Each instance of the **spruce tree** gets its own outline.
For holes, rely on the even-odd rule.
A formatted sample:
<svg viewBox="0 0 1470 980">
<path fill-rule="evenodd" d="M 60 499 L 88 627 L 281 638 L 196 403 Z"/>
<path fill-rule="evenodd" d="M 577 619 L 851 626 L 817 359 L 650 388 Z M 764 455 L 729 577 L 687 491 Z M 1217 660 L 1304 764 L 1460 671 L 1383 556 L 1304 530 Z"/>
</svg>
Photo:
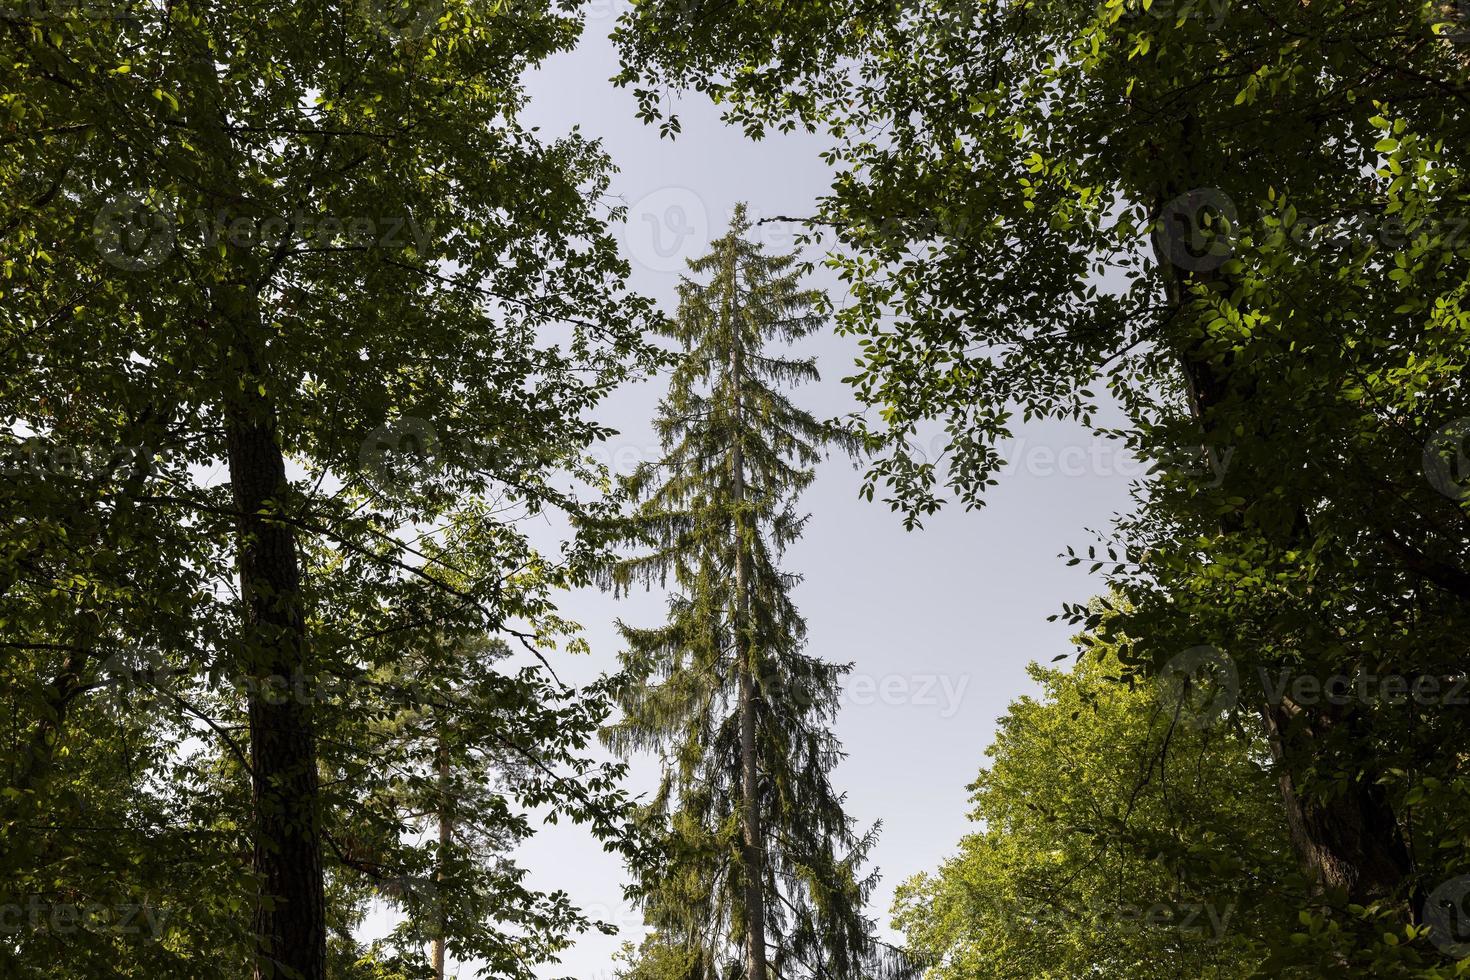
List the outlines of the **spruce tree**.
<svg viewBox="0 0 1470 980">
<path fill-rule="evenodd" d="M 688 264 L 695 278 L 680 283 L 680 309 L 668 332 L 682 349 L 656 422 L 663 458 L 640 467 L 627 483 L 640 507 L 621 533 L 626 542 L 648 550 L 613 567 L 611 583 L 619 593 L 634 584 L 672 586 L 667 623 L 653 628 L 622 627 L 626 643 L 620 721 L 606 731 L 606 741 L 617 752 L 658 751 L 665 766 L 659 791 L 642 816 L 665 843 L 659 866 L 641 868 L 635 891 L 655 936 L 643 959 L 674 964 L 684 978 L 869 977 L 890 969 L 862 909 L 876 878 L 859 870 L 876 832 L 858 835 L 828 777 L 843 753 L 831 730 L 843 667 L 805 653 L 806 626 L 790 595 L 800 578 L 780 567 L 784 551 L 799 535 L 805 520 L 794 508 L 826 446 L 841 438 L 832 428 L 792 402 L 783 389 L 819 378 L 814 360 L 782 356 L 768 349 L 776 342 L 794 342 L 822 326 L 819 292 L 803 288 L 796 255 L 771 256 L 744 236 L 750 227 L 743 204 L 709 255 Z"/>
</svg>

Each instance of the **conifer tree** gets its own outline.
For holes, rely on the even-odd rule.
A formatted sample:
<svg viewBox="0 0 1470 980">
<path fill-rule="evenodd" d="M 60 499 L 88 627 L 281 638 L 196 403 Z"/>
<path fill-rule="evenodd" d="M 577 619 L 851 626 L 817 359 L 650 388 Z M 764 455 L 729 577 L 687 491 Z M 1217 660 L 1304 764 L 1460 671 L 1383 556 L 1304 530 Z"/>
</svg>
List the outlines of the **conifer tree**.
<svg viewBox="0 0 1470 980">
<path fill-rule="evenodd" d="M 827 445 L 837 438 L 832 428 L 792 402 L 783 389 L 818 378 L 814 360 L 781 356 L 767 347 L 804 338 L 823 323 L 817 291 L 803 288 L 796 255 L 771 256 L 744 237 L 750 226 L 743 204 L 710 254 L 689 264 L 694 277 L 681 282 L 679 315 L 667 329 L 682 349 L 656 423 L 664 456 L 634 472 L 628 487 L 642 505 L 623 532 L 627 542 L 649 550 L 616 565 L 610 577 L 615 590 L 673 582 L 668 621 L 657 628 L 622 627 L 627 644 L 621 720 L 606 731 L 607 744 L 619 752 L 658 751 L 665 767 L 660 789 L 642 816 L 666 843 L 659 866 L 640 869 L 636 892 L 656 936 L 643 958 L 673 964 L 684 978 L 870 977 L 898 966 L 881 953 L 862 909 L 877 877 L 859 870 L 876 832 L 858 835 L 828 777 L 842 752 L 832 732 L 840 676 L 846 669 L 805 653 L 806 626 L 790 595 L 800 577 L 781 569 L 781 557 L 805 524 L 794 505 Z"/>
</svg>

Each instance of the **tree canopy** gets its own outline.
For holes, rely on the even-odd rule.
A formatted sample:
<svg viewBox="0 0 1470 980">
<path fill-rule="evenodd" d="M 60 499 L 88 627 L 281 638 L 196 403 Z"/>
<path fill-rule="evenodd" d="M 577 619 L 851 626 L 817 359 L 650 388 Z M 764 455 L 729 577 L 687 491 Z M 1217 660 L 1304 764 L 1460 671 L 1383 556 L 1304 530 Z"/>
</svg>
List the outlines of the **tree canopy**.
<svg viewBox="0 0 1470 980">
<path fill-rule="evenodd" d="M 976 829 L 937 872 L 915 876 L 899 890 L 895 920 L 936 980 L 977 977 L 1054 978 L 1093 976 L 1240 978 L 1255 976 L 1272 942 L 1289 942 L 1278 926 L 1283 879 L 1290 872 L 1289 841 L 1262 737 L 1249 731 L 1181 724 L 1168 687 L 1120 684 L 1121 666 L 1110 649 L 1096 645 L 1072 670 L 1030 668 L 1042 694 L 1017 700 L 1001 722 L 987 764 L 971 788 Z"/>
<path fill-rule="evenodd" d="M 652 363 L 644 335 L 657 320 L 649 301 L 631 295 L 600 203 L 611 163 L 580 133 L 547 142 L 519 122 L 522 71 L 574 43 L 581 23 L 556 4 L 451 3 L 406 21 L 397 5 L 307 3 L 278 7 L 205 2 L 119 8 L 102 17 L 35 6 L 0 21 L 4 47 L 3 384 L 7 460 L 0 569 L 7 717 L 3 902 L 6 907 L 172 909 L 157 931 L 26 929 L 0 949 L 7 961 L 95 975 L 317 977 L 423 969 L 360 949 L 351 932 L 367 895 L 385 895 L 442 931 L 446 908 L 451 947 L 484 958 L 499 976 L 528 976 L 585 923 L 561 895 L 529 891 L 513 865 L 442 853 L 465 873 L 434 877 L 434 848 L 414 843 L 424 780 L 435 779 L 435 758 L 409 716 L 455 699 L 454 758 L 518 752 L 532 768 L 477 815 L 482 833 L 514 840 L 530 832 L 524 807 L 591 818 L 610 840 L 624 839 L 612 776 L 579 753 L 601 720 L 601 695 L 567 689 L 535 660 L 567 640 L 551 596 L 589 574 L 586 548 L 538 554 L 517 524 L 529 514 L 587 509 L 557 481 L 606 430 L 590 410 L 618 382 Z M 497 672 L 464 657 L 493 635 L 514 640 L 530 666 Z M 392 670 L 411 650 L 424 683 L 407 687 Z M 410 886 L 436 880 L 433 904 Z"/>
<path fill-rule="evenodd" d="M 851 424 L 876 455 L 866 483 L 916 528 L 950 494 L 968 508 L 982 505 L 1014 422 L 1054 417 L 1089 424 L 1159 467 L 1138 489 L 1138 507 L 1086 555 L 1128 607 L 1123 615 L 1072 603 L 1063 615 L 1113 642 L 1128 677 L 1158 676 L 1189 649 L 1217 649 L 1242 687 L 1233 707 L 1265 730 L 1304 883 L 1296 901 L 1316 928 L 1295 953 L 1307 969 L 1436 970 L 1459 946 L 1431 933 L 1436 888 L 1464 873 L 1464 716 L 1443 694 L 1464 677 L 1463 619 L 1469 603 L 1464 475 L 1467 244 L 1465 236 L 1466 59 L 1454 11 L 1436 3 L 1143 3 L 1016 0 L 935 3 L 818 3 L 788 23 L 779 4 L 745 3 L 733 18 L 697 7 L 694 26 L 673 30 L 674 3 L 641 4 L 622 21 L 623 82 L 638 85 L 650 116 L 663 83 L 706 90 L 750 131 L 802 125 L 829 133 L 835 183 L 808 222 L 852 296 L 835 316 L 864 352 L 851 384 L 867 408 Z M 1363 676 L 1434 687 L 1439 697 L 1322 696 L 1323 684 Z M 945 460 L 925 456 L 913 436 L 935 422 L 946 431 Z M 1310 682 L 1278 698 L 1267 681 L 1285 676 Z M 1124 425 L 1102 427 L 1100 409 L 1121 408 Z"/>
<path fill-rule="evenodd" d="M 557 883 L 538 887 L 516 852 L 541 826 L 570 819 L 624 859 L 652 935 L 621 958 L 628 980 L 871 980 L 875 977 L 1469 977 L 1470 622 L 1470 0 L 637 0 L 612 29 L 637 118 L 679 137 L 670 91 L 701 92 L 751 138 L 800 128 L 826 137 L 833 184 L 802 220 L 840 289 L 815 290 L 800 254 L 767 254 L 745 208 L 681 282 L 672 317 L 634 291 L 616 240 L 611 158 L 579 129 L 553 139 L 526 123 L 526 73 L 577 45 L 585 16 L 576 0 L 25 2 L 0 9 L 0 694 L 0 968 L 12 976 L 443 980 L 453 959 L 510 980 L 538 978 L 595 923 Z M 808 635 L 787 550 L 807 526 L 799 502 L 831 448 L 861 456 L 860 493 L 916 532 L 945 505 L 983 509 L 1019 425 L 1068 421 L 1152 464 L 1124 515 L 1063 559 L 1088 566 L 1100 598 L 1058 597 L 1058 618 L 1079 631 L 1074 669 L 1032 668 L 1041 695 L 1013 704 L 972 792 L 976 828 L 946 865 L 903 886 L 895 910 L 906 948 L 883 943 L 871 911 L 877 829 L 860 829 L 834 779 L 843 662 Z M 611 435 L 607 396 L 667 367 L 657 458 L 619 485 L 588 454 Z M 621 659 L 590 648 L 567 605 L 587 585 L 667 591 L 665 622 L 623 626 Z M 831 329 L 855 342 L 854 413 L 825 421 L 793 394 L 819 377 L 814 359 L 785 349 Z M 578 687 L 561 680 L 558 657 L 596 652 L 609 673 Z M 625 780 L 633 756 L 656 757 L 657 790 L 634 800 Z M 385 903 L 397 917 L 386 937 L 363 938 L 369 912 Z M 533 542 L 529 520 L 566 531 Z"/>
</svg>

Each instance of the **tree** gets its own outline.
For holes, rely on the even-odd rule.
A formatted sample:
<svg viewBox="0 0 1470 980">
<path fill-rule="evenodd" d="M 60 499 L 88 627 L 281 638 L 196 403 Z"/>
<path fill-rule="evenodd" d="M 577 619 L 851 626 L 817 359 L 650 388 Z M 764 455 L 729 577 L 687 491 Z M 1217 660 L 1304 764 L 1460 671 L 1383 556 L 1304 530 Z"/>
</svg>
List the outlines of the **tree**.
<svg viewBox="0 0 1470 980">
<path fill-rule="evenodd" d="M 1465 332 L 1465 176 L 1464 52 L 1441 5 L 1277 2 L 1243 4 L 1031 2 L 813 5 L 821 31 L 783 30 L 779 4 L 750 3 L 727 22 L 698 8 L 674 31 L 675 3 L 642 5 L 622 22 L 625 75 L 647 97 L 658 80 L 706 88 L 755 133 L 770 125 L 825 126 L 839 176 L 810 227 L 835 242 L 832 260 L 854 297 L 837 324 L 862 338 L 863 363 L 851 383 L 871 412 L 853 422 L 878 451 L 866 485 L 916 526 L 951 493 L 968 507 L 983 504 L 1013 418 L 1061 417 L 1092 425 L 1101 406 L 1121 405 L 1127 423 L 1099 431 L 1160 467 L 1140 488 L 1140 508 L 1095 557 L 1132 609 L 1109 625 L 1131 638 L 1117 652 L 1132 676 L 1156 676 L 1180 652 L 1206 643 L 1226 652 L 1245 685 L 1242 703 L 1268 734 L 1310 915 L 1351 932 L 1299 948 L 1323 970 L 1440 960 L 1453 943 L 1426 944 L 1424 894 L 1463 870 L 1468 729 L 1452 705 L 1366 697 L 1272 696 L 1262 678 L 1419 677 L 1444 690 L 1464 676 L 1463 635 L 1470 606 L 1463 460 Z M 911 444 L 918 426 L 936 420 L 951 438 L 944 468 Z M 1103 623 L 1079 603 L 1067 613 L 1090 630 Z M 1385 944 L 1380 914 L 1394 922 L 1395 944 Z"/>
<path fill-rule="evenodd" d="M 668 332 L 681 349 L 656 423 L 665 455 L 632 475 L 628 489 L 643 504 L 620 533 L 649 552 L 620 562 L 609 575 L 614 589 L 674 581 L 667 624 L 651 628 L 623 627 L 625 685 L 618 694 L 623 717 L 605 732 L 608 744 L 619 752 L 659 751 L 664 764 L 663 782 L 643 818 L 663 836 L 666 852 L 654 867 L 641 869 L 636 891 L 657 934 L 661 972 L 676 959 L 689 977 L 868 977 L 882 958 L 862 909 L 874 880 L 858 871 L 874 835 L 857 836 L 828 775 L 842 754 L 831 729 L 842 668 L 804 653 L 805 625 L 790 596 L 800 578 L 781 569 L 780 558 L 806 521 L 794 508 L 833 430 L 791 401 L 782 388 L 818 378 L 814 361 L 773 353 L 770 343 L 797 341 L 819 327 L 816 292 L 801 287 L 796 255 L 770 256 L 744 237 L 750 226 L 742 205 L 710 254 L 689 264 L 692 272 L 709 280 L 681 282 L 679 311 Z M 726 949 L 739 948 L 744 964 L 725 966 Z"/>
<path fill-rule="evenodd" d="M 1243 978 L 1255 975 L 1270 943 L 1288 940 L 1273 924 L 1283 911 L 1281 881 L 1289 844 L 1281 804 L 1267 765 L 1265 740 L 1249 731 L 1181 724 L 1168 688 L 1119 684 L 1120 664 L 1108 646 L 1087 643 L 1072 670 L 1029 669 L 1042 694 L 1013 702 L 986 754 L 991 760 L 972 786 L 975 829 L 936 873 L 918 875 L 899 888 L 895 921 L 934 980 L 1102 976 Z"/>
<path fill-rule="evenodd" d="M 706 958 L 706 951 L 683 944 L 676 938 L 653 933 L 636 946 L 630 941 L 626 941 L 614 961 L 626 965 L 613 971 L 616 980 L 699 980 L 718 975 L 718 968 Z"/>
<path fill-rule="evenodd" d="M 255 882 L 252 964 L 201 955 L 202 970 L 321 980 L 329 951 L 327 894 L 358 871 L 327 851 L 343 799 L 321 739 L 336 719 L 318 702 L 270 690 L 368 674 L 388 648 L 433 634 L 482 635 L 523 626 L 533 637 L 554 619 L 545 596 L 585 572 L 584 554 L 518 567 L 529 551 L 507 512 L 584 508 L 549 481 L 604 433 L 587 410 L 645 357 L 640 338 L 651 308 L 622 289 L 626 272 L 594 203 L 607 184 L 608 160 L 578 133 L 545 144 L 517 121 L 524 68 L 574 43 L 580 25 L 554 2 L 512 5 L 451 0 L 426 18 L 392 5 L 310 2 L 272 11 L 203 1 L 92 12 L 33 5 L 0 22 L 5 132 L 0 171 L 8 192 L 0 218 L 5 376 L 0 395 L 8 448 L 92 453 L 104 462 L 81 479 L 49 470 L 40 482 L 9 471 L 0 588 L 18 735 L 9 748 L 6 838 L 43 826 L 51 837 L 15 854 L 9 885 L 58 906 L 77 885 L 47 871 L 61 854 L 81 852 L 84 864 L 110 862 L 108 836 L 76 837 L 91 822 L 56 780 L 58 757 L 93 745 L 73 724 L 109 680 L 99 669 L 119 647 L 144 648 L 176 676 L 166 710 L 228 760 L 202 775 L 161 731 L 155 771 L 132 774 L 135 797 L 164 787 L 163 814 L 205 815 L 211 823 L 171 828 L 195 842 L 220 839 L 217 863 L 235 868 L 234 882 Z M 459 584 L 413 540 L 459 522 L 473 577 Z M 393 473 L 381 458 L 413 437 L 426 444 L 433 466 Z M 165 460 L 157 469 L 106 465 L 118 449 Z M 154 872 L 146 885 L 164 892 L 186 883 Z M 345 741 L 359 754 L 371 751 L 360 723 Z M 245 731 L 219 723 L 241 708 Z M 241 826 L 250 868 L 238 865 Z M 199 799 L 201 781 L 222 796 Z"/>
<path fill-rule="evenodd" d="M 449 959 L 479 962 L 488 975 L 524 977 L 532 964 L 555 962 L 575 934 L 595 926 L 560 892 L 544 893 L 528 886 L 514 849 L 536 832 L 535 806 L 541 819 L 591 821 L 599 834 L 617 836 L 632 814 L 618 809 L 614 784 L 622 771 L 591 765 L 581 754 L 608 713 L 608 698 L 597 688 L 572 694 L 552 684 L 539 667 L 517 667 L 504 641 L 440 636 L 355 686 L 339 707 L 344 726 L 370 718 L 371 758 L 356 752 L 330 754 L 340 765 L 354 804 L 335 828 L 328 845 L 342 863 L 360 872 L 354 888 L 345 890 L 342 905 L 357 911 L 372 899 L 385 901 L 404 915 L 390 936 L 358 952 L 412 977 L 439 977 Z"/>
</svg>

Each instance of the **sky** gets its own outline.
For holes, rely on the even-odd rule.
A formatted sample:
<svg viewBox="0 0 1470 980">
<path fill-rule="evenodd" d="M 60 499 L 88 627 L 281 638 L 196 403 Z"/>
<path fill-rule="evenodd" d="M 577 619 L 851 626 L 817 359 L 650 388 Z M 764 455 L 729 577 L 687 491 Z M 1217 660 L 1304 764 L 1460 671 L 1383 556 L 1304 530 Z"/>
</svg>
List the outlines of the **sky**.
<svg viewBox="0 0 1470 980">
<path fill-rule="evenodd" d="M 884 876 L 870 911 L 886 932 L 894 888 L 916 873 L 937 868 L 970 829 L 967 787 L 979 771 L 999 718 L 1015 698 L 1035 692 L 1025 666 L 1072 652 L 1067 626 L 1046 621 L 1065 602 L 1084 600 L 1102 590 L 1103 583 L 1057 557 L 1068 545 L 1088 545 L 1129 505 L 1128 484 L 1140 465 L 1079 427 L 1048 422 L 1019 429 L 1007 470 L 982 510 L 947 509 L 911 533 L 886 506 L 858 499 L 861 474 L 845 459 L 827 461 L 801 502 L 812 517 L 804 537 L 788 552 L 787 567 L 806 577 L 794 596 L 809 625 L 809 653 L 851 665 L 836 730 L 849 756 L 833 776 L 860 828 L 883 823 L 873 860 Z M 722 233 L 736 202 L 747 201 L 753 216 L 809 214 L 830 183 L 821 136 L 776 134 L 756 143 L 721 123 L 717 109 L 696 95 L 672 100 L 685 128 L 674 142 L 637 120 L 632 94 L 609 83 L 618 66 L 608 36 L 619 8 L 609 0 L 593 0 L 582 42 L 576 51 L 553 58 L 526 77 L 532 103 L 522 118 L 550 140 L 575 126 L 601 141 L 619 169 L 611 190 L 631 208 L 619 237 L 633 270 L 632 286 L 672 313 L 683 260 L 699 256 Z M 624 869 L 579 827 L 545 828 L 519 855 L 537 887 L 564 890 L 594 916 L 622 926 L 621 937 L 589 936 L 543 977 L 609 980 L 617 947 L 642 936 L 640 916 L 623 899 Z M 577 683 L 614 669 L 620 648 L 615 621 L 651 626 L 661 621 L 663 596 L 639 594 L 622 600 L 588 590 L 564 596 L 561 612 L 584 626 L 592 655 L 555 661 L 560 676 Z M 621 391 L 599 413 L 619 434 L 603 447 L 604 459 L 623 473 L 658 451 L 649 424 L 664 385 L 657 380 Z M 798 349 L 817 357 L 824 381 L 794 392 L 799 402 L 820 416 L 839 416 L 857 406 L 841 379 L 854 364 L 854 344 L 827 331 Z M 791 226 L 765 225 L 758 236 L 776 252 L 792 248 Z M 645 759 L 633 770 L 634 791 L 653 786 L 655 771 Z M 820 271 L 810 281 L 844 302 L 839 282 Z"/>
</svg>

